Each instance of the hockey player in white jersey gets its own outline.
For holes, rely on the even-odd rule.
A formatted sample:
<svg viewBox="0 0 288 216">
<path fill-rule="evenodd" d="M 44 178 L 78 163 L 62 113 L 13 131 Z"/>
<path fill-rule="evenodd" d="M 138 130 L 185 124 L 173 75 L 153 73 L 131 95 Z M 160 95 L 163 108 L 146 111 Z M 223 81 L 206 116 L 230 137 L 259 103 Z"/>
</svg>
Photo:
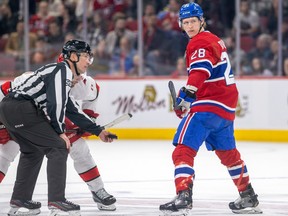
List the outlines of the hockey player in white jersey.
<svg viewBox="0 0 288 216">
<path fill-rule="evenodd" d="M 93 199 L 97 204 L 99 210 L 113 211 L 116 210 L 115 201 L 116 203 L 116 198 L 105 191 L 104 184 L 102 180 L 96 164 L 91 154 L 86 141 L 83 137 L 89 136 L 92 134 L 81 132 L 77 126 L 67 119 L 65 120 L 67 132 L 65 133 L 73 144 L 70 150 L 70 156 L 73 160 L 75 169 L 79 175 L 87 185 L 92 194 Z M 71 94 L 82 106 L 83 111 L 92 118 L 96 119 L 98 115 L 95 111 L 96 109 L 96 103 L 99 92 L 99 87 L 93 78 L 89 76 L 81 75 L 81 79 L 71 90 Z M 11 163 L 15 158 L 19 151 L 19 146 L 15 141 L 11 140 L 8 133 L 3 124 L 0 124 L 0 182 L 3 180 Z M 26 77 L 29 76 L 29 72 L 18 77 L 12 82 L 6 82 L 1 85 L 0 102 L 10 89 Z M 19 208 L 26 204 L 15 202 L 11 204 L 11 209 L 8 215 L 23 215 Z M 51 216 L 57 215 L 61 211 L 66 209 L 61 209 L 61 206 L 50 206 L 51 212 Z M 38 208 L 29 210 L 29 215 L 39 214 L 41 205 Z"/>
</svg>

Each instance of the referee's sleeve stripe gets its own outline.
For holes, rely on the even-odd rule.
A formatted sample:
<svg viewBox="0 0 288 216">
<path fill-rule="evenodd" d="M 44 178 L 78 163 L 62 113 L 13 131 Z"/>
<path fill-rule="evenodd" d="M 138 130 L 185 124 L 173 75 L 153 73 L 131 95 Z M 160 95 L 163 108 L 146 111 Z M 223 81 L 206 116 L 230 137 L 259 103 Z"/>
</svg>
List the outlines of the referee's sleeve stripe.
<svg viewBox="0 0 288 216">
<path fill-rule="evenodd" d="M 62 82 L 61 71 L 59 71 L 55 76 L 55 86 L 54 84 L 55 92 L 56 110 L 56 117 L 58 125 L 59 128 L 63 129 L 62 126 L 63 128 L 62 122 L 60 118 L 62 116 L 61 113 L 63 107 L 61 106 L 63 101 L 63 94 L 62 89 L 63 91 Z"/>
</svg>

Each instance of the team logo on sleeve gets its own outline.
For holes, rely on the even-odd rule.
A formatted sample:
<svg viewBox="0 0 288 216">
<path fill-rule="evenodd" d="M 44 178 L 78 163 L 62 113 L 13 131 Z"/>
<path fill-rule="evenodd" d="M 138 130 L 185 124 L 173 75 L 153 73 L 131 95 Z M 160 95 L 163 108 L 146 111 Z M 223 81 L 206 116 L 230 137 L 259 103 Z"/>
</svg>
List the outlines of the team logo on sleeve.
<svg viewBox="0 0 288 216">
<path fill-rule="evenodd" d="M 73 85 L 73 84 L 71 80 L 67 79 L 66 80 L 66 86 L 70 87 L 71 89 Z"/>
</svg>

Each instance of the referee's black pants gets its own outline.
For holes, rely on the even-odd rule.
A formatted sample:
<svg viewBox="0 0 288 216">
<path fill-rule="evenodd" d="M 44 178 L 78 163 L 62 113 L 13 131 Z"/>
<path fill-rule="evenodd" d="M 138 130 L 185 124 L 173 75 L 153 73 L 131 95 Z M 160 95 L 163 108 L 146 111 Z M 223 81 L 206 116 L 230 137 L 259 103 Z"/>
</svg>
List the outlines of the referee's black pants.
<svg viewBox="0 0 288 216">
<path fill-rule="evenodd" d="M 46 155 L 47 159 L 47 171 L 48 193 L 48 201 L 61 201 L 65 200 L 66 174 L 66 164 L 68 153 L 65 142 L 55 131 L 49 123 L 43 113 L 39 111 L 31 101 L 27 100 L 20 100 L 9 97 L 5 97 L 0 104 L 0 121 L 5 125 L 11 136 L 20 146 L 21 153 L 17 171 L 17 175 L 13 190 L 12 199 L 31 200 L 44 156 Z"/>
</svg>

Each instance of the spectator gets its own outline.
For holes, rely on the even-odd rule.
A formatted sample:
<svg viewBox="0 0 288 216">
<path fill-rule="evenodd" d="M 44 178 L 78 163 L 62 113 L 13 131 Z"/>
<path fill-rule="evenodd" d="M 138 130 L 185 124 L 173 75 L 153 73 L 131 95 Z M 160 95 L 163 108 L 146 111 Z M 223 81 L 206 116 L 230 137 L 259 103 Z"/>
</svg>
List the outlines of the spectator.
<svg viewBox="0 0 288 216">
<path fill-rule="evenodd" d="M 125 14 L 132 19 L 135 20 L 137 19 L 137 1 L 133 0 L 125 0 L 126 3 Z"/>
<path fill-rule="evenodd" d="M 183 33 L 178 31 L 173 31 L 173 26 L 170 19 L 169 18 L 165 18 L 162 22 L 162 24 L 161 28 L 163 31 L 165 35 L 165 43 L 166 41 L 165 47 L 163 50 L 162 56 L 163 60 L 162 60 L 164 64 L 173 65 L 175 65 L 178 58 L 183 56 L 183 54 L 185 51 L 188 41 L 184 36 L 183 38 Z M 181 38 L 181 40 L 178 39 Z"/>
<path fill-rule="evenodd" d="M 4 4 L 0 5 L 0 37 L 3 35 L 7 35 L 11 33 L 16 31 L 16 27 L 18 20 L 18 15 L 17 13 L 13 14 L 11 11 L 11 8 L 7 5 L 9 4 L 2 3 Z"/>
<path fill-rule="evenodd" d="M 178 20 L 179 16 L 178 13 L 181 5 L 179 1 L 180 0 L 169 0 L 169 2 L 165 9 L 162 11 L 158 13 L 158 21 L 159 19 L 158 25 L 162 26 L 162 22 L 166 20 L 168 20 L 171 25 L 173 31 L 176 31 L 181 32 L 181 30 L 179 26 Z"/>
<path fill-rule="evenodd" d="M 119 48 L 116 49 L 111 58 L 109 64 L 109 72 L 111 75 L 115 75 L 126 76 L 129 72 L 133 66 L 133 58 L 136 53 L 136 51 L 131 45 L 128 38 L 124 37 L 123 36 L 120 40 L 120 44 Z"/>
<path fill-rule="evenodd" d="M 59 7 L 60 7 L 59 10 L 61 11 L 61 15 L 56 18 L 57 20 L 57 21 L 61 27 L 61 30 L 64 34 L 68 32 L 75 32 L 78 26 L 78 22 L 75 13 L 75 8 L 70 4 L 66 4 L 62 3 Z"/>
<path fill-rule="evenodd" d="M 187 69 L 185 61 L 186 60 L 182 57 L 180 57 L 177 59 L 176 70 L 172 72 L 171 76 L 174 78 L 181 76 L 187 76 Z"/>
<path fill-rule="evenodd" d="M 103 16 L 103 19 L 107 19 L 107 20 L 111 19 L 113 15 L 114 1 L 112 0 L 94 0 L 93 3 L 93 9 L 96 13 L 96 11 L 101 11 Z"/>
<path fill-rule="evenodd" d="M 285 57 L 283 63 L 283 76 L 288 77 L 288 57 Z"/>
<path fill-rule="evenodd" d="M 233 27 L 233 20 L 235 16 L 235 9 L 236 9 L 235 5 L 236 1 L 226 0 L 220 0 L 220 4 L 216 4 L 213 2 L 213 5 L 218 8 L 219 22 L 222 23 L 225 28 L 225 32 L 231 32 L 231 30 Z M 210 4 L 212 3 L 210 0 L 209 2 Z M 207 3 L 209 1 L 204 1 Z M 225 36 L 227 36 L 226 34 Z"/>
<path fill-rule="evenodd" d="M 74 33 L 72 32 L 68 32 L 65 34 L 64 41 L 66 42 L 70 40 L 76 39 L 76 37 Z"/>
<path fill-rule="evenodd" d="M 257 37 L 259 34 L 259 26 L 260 22 L 258 13 L 250 8 L 250 4 L 248 0 L 241 0 L 240 5 L 240 12 L 239 17 L 240 21 L 241 35 L 249 35 L 255 37 Z M 237 27 L 236 24 L 236 18 L 234 21 L 234 32 Z"/>
<path fill-rule="evenodd" d="M 39 37 L 36 42 L 35 44 L 35 48 L 32 54 L 31 61 L 31 69 L 32 71 L 38 68 L 44 64 L 45 63 L 50 61 L 51 62 L 55 62 L 55 60 L 51 58 L 49 47 L 44 37 Z"/>
<path fill-rule="evenodd" d="M 30 23 L 30 31 L 37 34 L 39 36 L 46 36 L 48 33 L 48 23 L 54 19 L 54 17 L 50 16 L 48 11 L 49 7 L 48 2 L 44 1 L 42 1 L 38 3 L 37 13 L 36 14 L 31 16 L 29 21 Z"/>
<path fill-rule="evenodd" d="M 278 42 L 277 40 L 273 40 L 270 45 L 270 55 L 268 67 L 271 72 L 275 75 L 277 75 L 278 69 L 278 48 L 279 50 Z"/>
<path fill-rule="evenodd" d="M 11 9 L 12 14 L 13 14 L 20 17 L 18 18 L 20 19 L 24 18 L 22 16 L 22 11 L 20 9 L 20 5 L 21 3 L 19 2 L 23 2 L 25 1 L 13 0 L 4 0 L 4 2 L 8 2 L 8 4 Z M 34 15 L 36 12 L 36 5 L 39 0 L 25 0 L 29 2 L 28 4 L 29 6 L 29 16 Z"/>
<path fill-rule="evenodd" d="M 96 11 L 101 11 L 103 16 L 103 19 L 107 19 L 108 20 L 112 18 L 113 18 L 114 15 L 118 13 L 125 13 L 125 10 L 127 6 L 125 0 L 94 0 L 93 5 L 93 9 L 96 13 Z"/>
<path fill-rule="evenodd" d="M 254 47 L 251 51 L 247 53 L 247 59 L 250 59 L 250 62 L 254 57 L 258 57 L 260 58 L 265 62 L 264 67 L 269 67 L 270 56 L 271 54 L 270 46 L 271 40 L 271 36 L 267 34 L 262 34 L 258 36 L 256 40 L 256 47 Z"/>
<path fill-rule="evenodd" d="M 36 51 L 36 53 L 35 51 L 32 57 L 32 64 L 34 64 L 38 65 L 38 67 L 35 67 L 35 69 L 39 68 L 39 64 L 40 65 L 44 65 L 43 64 L 45 61 L 45 55 L 44 53 L 40 51 Z"/>
<path fill-rule="evenodd" d="M 149 17 L 153 15 L 156 15 L 156 10 L 155 6 L 151 3 L 149 3 L 145 5 L 144 9 L 143 18 L 142 16 L 143 22 L 143 28 L 145 29 L 147 28 L 147 24 L 149 21 Z"/>
<path fill-rule="evenodd" d="M 48 35 L 47 33 L 46 39 L 48 46 L 49 57 L 47 58 L 51 61 L 52 61 L 57 58 L 62 49 L 62 46 L 65 41 L 64 40 L 64 36 L 61 29 L 59 25 L 56 21 L 51 21 L 49 24 Z"/>
<path fill-rule="evenodd" d="M 96 47 L 100 41 L 104 39 L 107 33 L 107 25 L 106 20 L 103 19 L 100 12 L 94 12 L 94 13 L 89 23 L 88 27 L 88 31 L 87 36 L 88 36 L 88 40 L 92 47 Z"/>
<path fill-rule="evenodd" d="M 14 57 L 20 62 L 18 63 L 24 63 L 24 23 L 21 19 L 17 24 L 16 28 L 16 32 L 11 33 L 8 39 L 5 49 L 5 53 Z M 29 40 L 30 50 L 34 50 L 35 48 L 37 38 L 36 34 L 30 32 L 29 35 Z M 23 70 L 23 64 L 21 69 Z"/>
<path fill-rule="evenodd" d="M 283 19 L 282 28 L 282 37 L 283 41 L 282 42 L 283 48 L 285 52 L 288 52 L 288 16 Z"/>
<path fill-rule="evenodd" d="M 279 0 L 273 0 L 271 1 L 270 2 L 270 9 L 269 7 L 267 16 L 268 18 L 267 23 L 267 27 L 269 31 L 269 34 L 276 34 L 278 29 L 278 4 Z M 284 3 L 283 1 L 283 9 L 282 9 L 284 17 L 288 15 L 287 12 L 286 12 L 288 8 L 284 6 Z M 284 20 L 283 21 L 284 23 Z"/>
<path fill-rule="evenodd" d="M 251 64 L 251 71 L 249 75 L 258 76 L 273 76 L 273 74 L 270 70 L 265 68 L 263 65 L 263 60 L 261 58 L 257 57 L 256 57 L 252 59 Z"/>
<path fill-rule="evenodd" d="M 140 66 L 140 62 L 138 54 L 135 54 L 133 58 L 133 65 L 131 69 L 129 71 L 127 75 L 131 77 L 132 76 L 139 76 L 140 74 L 139 68 Z M 147 76 L 152 75 L 152 73 L 151 69 L 144 64 L 143 67 L 142 73 L 144 73 L 141 75 Z"/>
<path fill-rule="evenodd" d="M 236 54 L 235 41 L 233 37 L 229 36 L 225 38 L 223 38 L 223 40 L 226 46 L 228 55 L 231 57 L 230 60 L 231 65 L 232 69 L 235 73 L 236 75 L 240 75 L 247 74 L 250 69 L 249 65 L 249 61 L 248 61 L 246 53 L 245 53 L 241 48 L 240 53 L 241 71 L 236 71 Z"/>
<path fill-rule="evenodd" d="M 157 19 L 156 15 L 150 15 L 147 19 L 146 27 L 143 32 L 144 59 L 147 63 L 147 66 L 150 67 L 154 75 L 163 75 L 163 74 L 167 75 L 171 73 L 171 61 L 170 63 L 168 59 L 168 64 L 166 63 L 167 58 L 164 58 L 170 55 L 166 53 L 171 53 L 171 41 L 167 40 L 168 38 L 165 32 L 158 27 L 157 23 Z"/>
<path fill-rule="evenodd" d="M 95 0 L 79 0 L 76 2 L 75 13 L 75 14 L 77 18 L 77 20 L 81 20 L 83 15 L 84 9 L 83 3 L 85 2 L 85 7 L 86 5 L 85 12 L 86 14 L 84 15 L 87 16 L 89 19 L 92 16 L 93 12 L 93 6 L 94 2 L 93 1 Z"/>
<path fill-rule="evenodd" d="M 205 18 L 207 25 L 207 30 L 212 32 L 220 37 L 224 37 L 225 33 L 225 27 L 223 22 L 221 22 L 221 8 L 223 11 L 227 10 L 226 5 L 226 3 L 224 9 L 222 9 L 222 7 L 217 6 L 223 4 L 223 1 L 219 0 L 214 0 L 212 5 L 210 2 L 209 4 L 209 8 L 208 13 L 205 17 Z M 228 14 L 231 16 L 231 12 L 229 10 Z M 228 25 L 227 28 L 229 28 Z M 232 2 L 231 0 L 230 2 Z M 207 5 L 207 2 L 206 3 Z M 204 5 L 205 7 L 205 4 Z M 227 20 L 227 17 L 226 18 Z"/>
<path fill-rule="evenodd" d="M 108 33 L 106 37 L 106 44 L 107 54 L 108 52 L 109 56 L 112 56 L 113 52 L 120 46 L 120 42 L 121 38 L 125 36 L 128 40 L 131 46 L 133 46 L 135 43 L 136 35 L 130 30 L 126 28 L 126 19 L 125 14 L 121 13 L 117 13 L 119 14 L 115 14 L 114 19 L 114 25 L 115 23 L 114 30 L 113 30 L 109 32 Z"/>
<path fill-rule="evenodd" d="M 60 44 L 62 45 L 64 41 L 64 38 L 63 33 L 59 25 L 56 21 L 51 21 L 48 25 L 48 33 L 46 39 L 47 37 L 47 42 L 52 45 L 56 45 Z M 60 47 L 62 47 L 61 45 Z"/>
<path fill-rule="evenodd" d="M 120 12 L 121 13 L 125 13 L 126 15 L 126 9 L 128 5 L 126 2 L 126 0 L 113 0 L 113 11 L 112 16 L 115 15 L 115 14 Z"/>
<path fill-rule="evenodd" d="M 108 74 L 109 68 L 109 63 L 110 57 L 107 53 L 106 46 L 106 42 L 104 39 L 100 41 L 96 47 L 93 51 L 94 55 L 94 60 L 91 66 L 90 67 L 92 72 L 93 70 L 94 74 L 92 74 L 88 71 L 91 76 L 93 75 L 94 76 L 98 74 Z"/>
<path fill-rule="evenodd" d="M 48 5 L 49 16 L 56 17 L 61 16 L 62 11 L 60 10 L 62 9 L 60 9 L 63 3 L 62 4 L 62 0 L 48 0 L 49 4 L 48 3 L 49 7 Z"/>
</svg>

